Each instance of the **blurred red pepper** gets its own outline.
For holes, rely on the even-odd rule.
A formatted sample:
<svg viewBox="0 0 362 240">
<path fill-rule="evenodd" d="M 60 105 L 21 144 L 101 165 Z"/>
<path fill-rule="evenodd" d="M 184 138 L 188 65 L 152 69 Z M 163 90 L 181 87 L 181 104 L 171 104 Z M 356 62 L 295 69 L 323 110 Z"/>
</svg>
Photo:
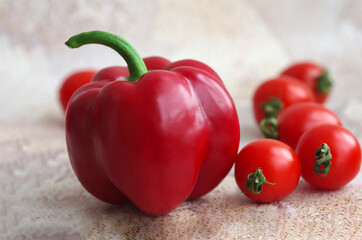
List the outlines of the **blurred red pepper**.
<svg viewBox="0 0 362 240">
<path fill-rule="evenodd" d="M 122 204 L 129 200 L 144 213 L 155 216 L 166 214 L 174 209 L 187 199 L 200 197 L 216 187 L 231 169 L 237 153 L 240 134 L 237 114 L 233 101 L 218 75 L 209 66 L 194 60 L 183 60 L 165 65 L 162 70 L 147 71 L 144 62 L 133 47 L 122 38 L 106 32 L 94 31 L 79 34 L 69 39 L 65 44 L 73 49 L 86 44 L 97 43 L 111 47 L 123 57 L 127 63 L 130 75 L 125 79 L 120 81 L 117 76 L 120 73 L 105 70 L 97 73 L 93 82 L 79 88 L 70 100 L 66 116 L 66 137 L 69 156 L 73 168 L 82 185 L 92 194 L 98 198 L 109 203 Z"/>
</svg>

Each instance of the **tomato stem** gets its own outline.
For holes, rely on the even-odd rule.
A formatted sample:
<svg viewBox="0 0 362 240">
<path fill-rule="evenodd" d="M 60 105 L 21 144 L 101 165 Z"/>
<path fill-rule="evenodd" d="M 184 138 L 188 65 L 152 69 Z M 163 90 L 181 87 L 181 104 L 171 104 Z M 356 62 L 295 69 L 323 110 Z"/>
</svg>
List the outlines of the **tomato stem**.
<svg viewBox="0 0 362 240">
<path fill-rule="evenodd" d="M 275 183 L 271 183 L 267 181 L 260 168 L 258 168 L 255 172 L 248 175 L 247 177 L 246 190 L 244 193 L 250 190 L 255 194 L 260 194 L 262 190 L 263 184 L 264 183 L 271 185 L 275 185 Z"/>
<path fill-rule="evenodd" d="M 272 118 L 267 118 L 263 119 L 260 123 L 260 129 L 264 136 L 267 138 L 277 139 L 278 135 L 278 123 L 276 118 L 274 117 L 270 117 Z"/>
<path fill-rule="evenodd" d="M 65 44 L 70 48 L 77 48 L 87 44 L 99 44 L 107 46 L 113 49 L 119 53 L 123 58 L 126 62 L 128 66 L 130 74 L 125 80 L 132 82 L 137 81 L 142 75 L 148 71 L 143 60 L 133 46 L 124 39 L 116 35 L 107 32 L 99 31 L 90 31 L 81 33 L 70 38 Z"/>
<path fill-rule="evenodd" d="M 322 75 L 320 75 L 317 79 L 317 92 L 325 94 L 329 93 L 330 90 L 332 86 L 332 82 L 330 78 L 329 74 L 327 70 L 324 70 Z"/>
<path fill-rule="evenodd" d="M 330 160 L 332 158 L 332 154 L 330 153 L 330 149 L 328 145 L 325 143 L 323 143 L 320 148 L 318 148 L 315 152 L 315 156 L 316 160 L 314 166 L 314 171 L 318 176 L 322 177 L 326 176 L 329 172 L 331 168 L 331 164 L 332 164 Z"/>
<path fill-rule="evenodd" d="M 266 102 L 263 102 L 261 105 L 262 109 L 263 107 L 265 117 L 268 118 L 274 117 L 274 118 L 278 116 L 279 111 L 283 108 L 283 104 L 279 99 L 272 97 Z"/>
</svg>

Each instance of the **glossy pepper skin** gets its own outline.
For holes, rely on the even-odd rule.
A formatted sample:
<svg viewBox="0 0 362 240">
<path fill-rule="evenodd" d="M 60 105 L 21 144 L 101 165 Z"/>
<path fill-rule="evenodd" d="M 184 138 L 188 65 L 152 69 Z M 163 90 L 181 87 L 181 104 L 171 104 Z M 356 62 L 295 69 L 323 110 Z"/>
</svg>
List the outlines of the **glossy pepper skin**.
<svg viewBox="0 0 362 240">
<path fill-rule="evenodd" d="M 69 156 L 73 168 L 78 178 L 87 191 L 103 201 L 116 204 L 123 204 L 130 201 L 140 210 L 146 214 L 154 216 L 167 214 L 189 198 L 200 197 L 216 187 L 231 169 L 238 150 L 239 140 L 239 125 L 234 103 L 217 74 L 209 66 L 194 60 L 184 60 L 167 64 L 160 70 L 147 71 L 143 61 L 131 45 L 123 39 L 115 35 L 98 31 L 82 33 L 71 38 L 66 44 L 73 48 L 92 43 L 99 43 L 115 49 L 126 60 L 130 75 L 124 80 L 117 79 L 117 74 L 111 75 L 116 77 L 101 78 L 78 89 L 70 101 L 66 115 L 66 137 Z"/>
<path fill-rule="evenodd" d="M 128 75 L 129 77 L 129 72 L 128 67 L 122 66 L 113 66 L 102 69 L 95 74 L 92 80 L 94 82 L 100 81 L 103 80 L 111 81 L 120 80 L 124 80 Z M 166 65 L 170 63 L 171 62 L 167 59 L 159 56 L 152 56 L 148 57 L 142 58 L 147 69 L 148 70 L 160 70 Z"/>
<path fill-rule="evenodd" d="M 84 70 L 75 72 L 68 76 L 64 81 L 61 86 L 59 90 L 59 99 L 64 112 L 66 111 L 66 108 L 71 97 L 76 90 L 82 86 L 93 81 L 107 80 L 109 81 L 120 80 L 124 80 L 129 74 L 128 68 L 123 66 L 113 66 L 102 69 L 98 72 L 94 70 Z M 148 70 L 152 70 L 161 69 L 171 61 L 162 57 L 156 56 L 144 57 L 143 60 Z"/>
</svg>

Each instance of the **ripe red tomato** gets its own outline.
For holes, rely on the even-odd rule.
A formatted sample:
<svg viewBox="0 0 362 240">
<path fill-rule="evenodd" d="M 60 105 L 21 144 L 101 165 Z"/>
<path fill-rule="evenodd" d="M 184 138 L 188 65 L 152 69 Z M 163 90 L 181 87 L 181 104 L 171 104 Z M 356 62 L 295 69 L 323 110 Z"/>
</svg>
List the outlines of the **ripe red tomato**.
<svg viewBox="0 0 362 240">
<path fill-rule="evenodd" d="M 314 101 L 314 94 L 308 86 L 304 84 L 292 77 L 282 76 L 283 77 L 274 78 L 266 81 L 261 84 L 256 90 L 253 96 L 253 103 L 254 115 L 257 123 L 260 123 L 264 118 L 275 117 L 284 109 L 296 103 L 301 102 L 310 102 Z"/>
<path fill-rule="evenodd" d="M 313 128 L 304 133 L 300 139 L 296 148 L 296 152 L 300 159 L 302 167 L 302 176 L 305 181 L 318 188 L 325 189 L 337 189 L 349 183 L 359 172 L 361 164 L 361 149 L 357 140 L 353 134 L 346 129 L 340 126 L 328 124 L 324 124 Z"/>
<path fill-rule="evenodd" d="M 84 85 L 90 82 L 91 82 L 92 79 L 96 72 L 95 70 L 82 70 L 84 71 L 80 71 L 73 73 L 66 78 L 62 84 L 59 91 L 59 97 L 61 105 L 64 111 L 65 111 L 69 101 L 74 92 L 79 88 Z"/>
<path fill-rule="evenodd" d="M 333 112 L 326 108 L 322 105 L 314 102 L 308 102 L 306 103 L 299 103 L 289 107 L 279 114 L 278 119 L 273 118 L 261 123 L 260 127 L 265 136 L 271 138 L 275 138 L 287 144 L 294 149 L 296 146 L 299 139 L 304 132 L 316 126 L 327 123 L 337 125 L 342 125 L 339 119 Z"/>
<path fill-rule="evenodd" d="M 271 202 L 279 200 L 288 195 L 297 187 L 301 173 L 301 166 L 297 155 L 290 147 L 280 141 L 269 139 L 260 139 L 247 144 L 238 154 L 235 164 L 235 177 L 237 184 L 242 192 L 251 199 L 261 202 Z"/>
<path fill-rule="evenodd" d="M 281 74 L 283 76 L 289 76 L 294 77 L 305 83 L 314 91 L 316 102 L 323 103 L 327 98 L 331 90 L 332 84 L 328 71 L 324 68 L 314 63 L 308 62 L 302 62 L 293 65 L 284 70 Z"/>
</svg>

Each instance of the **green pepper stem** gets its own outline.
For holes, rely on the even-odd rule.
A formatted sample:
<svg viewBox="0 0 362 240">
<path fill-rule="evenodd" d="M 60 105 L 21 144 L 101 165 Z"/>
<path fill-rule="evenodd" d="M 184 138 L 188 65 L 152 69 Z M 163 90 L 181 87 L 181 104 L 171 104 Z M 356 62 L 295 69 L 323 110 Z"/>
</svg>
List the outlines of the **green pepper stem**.
<svg viewBox="0 0 362 240">
<path fill-rule="evenodd" d="M 268 138 L 277 139 L 278 135 L 278 123 L 276 118 L 272 117 L 270 118 L 266 118 L 261 121 L 259 126 L 261 131 L 266 138 Z"/>
<path fill-rule="evenodd" d="M 328 145 L 325 143 L 323 143 L 320 148 L 318 148 L 315 152 L 315 157 L 316 159 L 314 167 L 314 171 L 318 176 L 322 177 L 326 176 L 329 172 L 331 168 L 331 164 L 332 164 L 330 160 L 332 158 L 332 154 L 330 153 L 330 149 Z"/>
<path fill-rule="evenodd" d="M 143 60 L 133 46 L 124 39 L 116 35 L 107 32 L 99 31 L 90 31 L 81 33 L 70 38 L 65 44 L 70 48 L 77 48 L 87 44 L 99 44 L 107 46 L 113 49 L 119 53 L 123 58 L 126 62 L 128 66 L 130 74 L 126 80 L 133 82 L 137 81 L 141 76 L 147 72 L 147 69 Z"/>
<path fill-rule="evenodd" d="M 248 175 L 247 177 L 246 190 L 244 193 L 250 190 L 255 194 L 260 194 L 262 190 L 263 184 L 264 183 L 271 185 L 275 185 L 275 183 L 271 183 L 267 181 L 260 168 L 258 168 L 255 172 Z"/>
</svg>

